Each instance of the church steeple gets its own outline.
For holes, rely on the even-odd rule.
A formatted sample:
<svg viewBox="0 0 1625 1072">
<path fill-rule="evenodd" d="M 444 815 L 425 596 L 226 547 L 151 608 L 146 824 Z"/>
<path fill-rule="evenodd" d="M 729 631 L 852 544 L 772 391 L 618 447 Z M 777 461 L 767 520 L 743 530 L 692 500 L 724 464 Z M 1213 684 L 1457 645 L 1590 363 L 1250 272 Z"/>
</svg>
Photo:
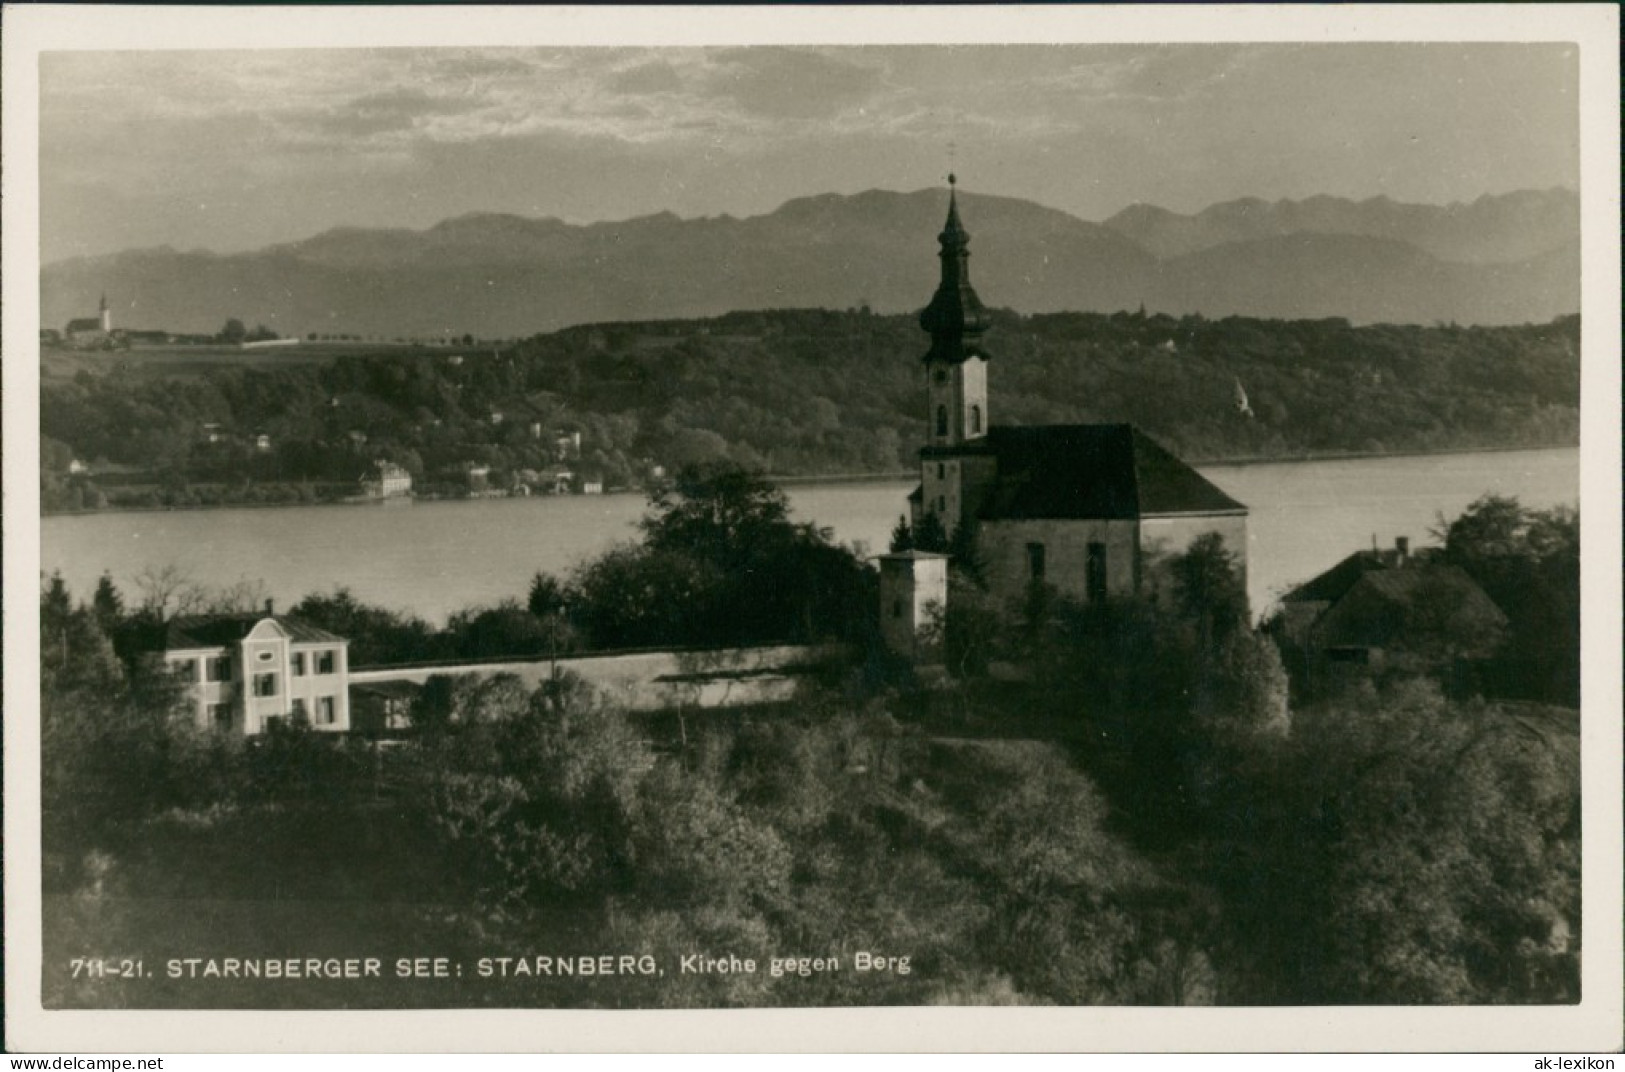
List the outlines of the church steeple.
<svg viewBox="0 0 1625 1072">
<path fill-rule="evenodd" d="M 946 222 L 939 236 L 940 281 L 937 290 L 919 318 L 920 326 L 932 336 L 932 346 L 925 359 L 959 362 L 969 357 L 987 358 L 978 345 L 980 336 L 987 326 L 986 312 L 970 283 L 968 263 L 970 235 L 961 222 L 957 207 L 956 176 L 949 174 L 950 198 Z"/>
<path fill-rule="evenodd" d="M 956 449 L 974 444 L 985 436 L 988 427 L 987 356 L 979 341 L 988 324 L 987 312 L 970 284 L 968 265 L 970 236 L 959 217 L 955 176 L 949 175 L 950 197 L 946 222 L 939 236 L 940 283 L 928 306 L 920 314 L 919 323 L 931 336 L 931 348 L 924 357 L 931 449 Z M 942 469 L 938 477 L 924 480 L 926 493 L 937 492 L 936 512 L 956 524 L 960 501 L 956 485 L 937 489 L 934 482 L 947 479 L 951 464 L 934 462 L 927 470 Z"/>
<path fill-rule="evenodd" d="M 100 329 L 104 332 L 110 332 L 112 327 L 111 320 L 111 312 L 106 299 L 105 290 L 100 295 L 99 312 Z"/>
</svg>

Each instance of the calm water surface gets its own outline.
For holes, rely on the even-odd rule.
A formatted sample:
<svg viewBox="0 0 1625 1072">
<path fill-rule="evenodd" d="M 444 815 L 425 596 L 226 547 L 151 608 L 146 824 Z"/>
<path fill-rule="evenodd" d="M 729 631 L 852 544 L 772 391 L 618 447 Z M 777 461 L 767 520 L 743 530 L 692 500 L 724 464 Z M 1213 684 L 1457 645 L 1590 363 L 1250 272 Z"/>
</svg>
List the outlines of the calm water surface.
<svg viewBox="0 0 1625 1072">
<path fill-rule="evenodd" d="M 609 496 L 422 502 L 374 505 L 95 514 L 45 518 L 42 523 L 43 569 L 61 571 L 75 595 L 87 598 L 104 569 L 128 595 L 142 569 L 174 564 L 200 583 L 220 587 L 245 579 L 262 581 L 281 606 L 289 606 L 305 594 L 348 585 L 361 600 L 415 613 L 436 622 L 464 607 L 523 597 L 536 571 L 563 573 L 620 541 L 633 539 L 646 504 L 638 494 Z M 1204 467 L 1204 475 L 1250 508 L 1249 589 L 1255 611 L 1262 611 L 1287 587 L 1310 577 L 1356 549 L 1407 534 L 1415 547 L 1425 544 L 1439 514 L 1452 518 L 1481 494 L 1513 495 L 1533 508 L 1578 502 L 1578 450 L 1556 450 Z M 913 483 L 883 483 L 802 485 L 788 489 L 795 516 L 832 528 L 838 540 L 883 552 Z"/>
</svg>

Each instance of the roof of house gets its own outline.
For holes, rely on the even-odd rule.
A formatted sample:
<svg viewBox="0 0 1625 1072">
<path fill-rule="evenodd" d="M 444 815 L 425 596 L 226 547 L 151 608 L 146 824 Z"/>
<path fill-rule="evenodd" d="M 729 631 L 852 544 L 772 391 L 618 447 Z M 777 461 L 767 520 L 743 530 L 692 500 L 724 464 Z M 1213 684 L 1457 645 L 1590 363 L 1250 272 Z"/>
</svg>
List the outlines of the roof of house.
<svg viewBox="0 0 1625 1072">
<path fill-rule="evenodd" d="M 1283 602 L 1312 602 L 1331 603 L 1343 597 L 1366 573 L 1388 569 L 1390 565 L 1376 551 L 1360 550 L 1348 556 L 1326 571 L 1307 582 L 1291 590 L 1281 597 Z"/>
<path fill-rule="evenodd" d="M 294 617 L 262 614 L 222 615 L 178 618 L 166 623 L 165 650 L 221 647 L 239 642 L 261 623 L 269 619 L 284 630 L 292 641 L 299 643 L 346 643 L 344 638 Z"/>
<path fill-rule="evenodd" d="M 102 324 L 99 318 L 77 318 L 69 321 L 65 330 L 69 332 L 84 331 L 102 331 Z"/>
<path fill-rule="evenodd" d="M 1437 616 L 1436 626 L 1458 633 L 1505 625 L 1505 615 L 1474 580 L 1459 567 L 1441 564 L 1425 564 L 1394 568 L 1378 568 L 1359 576 L 1351 587 L 1326 610 L 1317 623 L 1320 645 L 1383 647 L 1408 630 L 1408 612 L 1425 607 L 1429 615 Z"/>
<path fill-rule="evenodd" d="M 1400 603 L 1410 603 L 1420 595 L 1443 589 L 1475 599 L 1481 598 L 1486 606 L 1498 615 L 1499 611 L 1472 579 L 1457 566 L 1438 564 L 1407 568 L 1391 569 L 1372 572 L 1361 580 L 1389 600 Z"/>
<path fill-rule="evenodd" d="M 1051 519 L 1130 519 L 1156 515 L 1245 513 L 1246 507 L 1219 489 L 1199 473 L 1130 424 L 993 427 L 986 438 L 987 448 L 996 456 L 998 478 L 991 496 L 980 514 L 984 520 Z"/>
</svg>

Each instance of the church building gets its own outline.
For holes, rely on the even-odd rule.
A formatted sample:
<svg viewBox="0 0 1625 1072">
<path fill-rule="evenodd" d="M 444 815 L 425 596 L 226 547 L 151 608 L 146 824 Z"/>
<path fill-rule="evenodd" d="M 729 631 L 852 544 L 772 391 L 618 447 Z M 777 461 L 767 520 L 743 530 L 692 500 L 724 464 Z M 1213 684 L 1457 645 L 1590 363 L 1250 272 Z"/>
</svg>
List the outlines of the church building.
<svg viewBox="0 0 1625 1072">
<path fill-rule="evenodd" d="M 69 321 L 64 330 L 63 337 L 69 345 L 80 347 L 89 347 L 103 345 L 112 338 L 112 316 L 104 292 L 100 299 L 98 314 L 95 318 L 78 318 Z"/>
<path fill-rule="evenodd" d="M 939 236 L 940 284 L 919 320 L 932 342 L 923 359 L 929 436 L 920 451 L 921 483 L 909 500 L 914 532 L 932 515 L 948 535 L 972 524 L 987 586 L 998 597 L 1018 597 L 1037 581 L 1072 599 L 1089 602 L 1130 594 L 1153 594 L 1165 584 L 1157 564 L 1185 550 L 1196 537 L 1217 532 L 1245 570 L 1247 546 L 1247 509 L 1131 424 L 996 426 L 991 420 L 989 371 L 992 355 L 981 344 L 990 319 L 969 281 L 969 235 L 960 221 L 951 175 L 947 223 Z M 914 609 L 947 599 L 945 573 L 935 566 L 925 575 L 917 555 L 882 555 L 882 613 L 892 648 L 906 655 L 902 641 L 926 625 Z"/>
</svg>

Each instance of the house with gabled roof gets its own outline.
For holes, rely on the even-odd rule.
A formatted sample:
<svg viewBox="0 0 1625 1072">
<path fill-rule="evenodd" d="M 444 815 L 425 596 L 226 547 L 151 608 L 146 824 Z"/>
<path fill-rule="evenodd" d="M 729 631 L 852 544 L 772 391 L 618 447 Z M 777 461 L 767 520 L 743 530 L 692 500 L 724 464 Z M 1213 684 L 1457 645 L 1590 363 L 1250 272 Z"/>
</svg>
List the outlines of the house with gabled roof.
<svg viewBox="0 0 1625 1072">
<path fill-rule="evenodd" d="M 164 625 L 161 658 L 186 683 L 193 705 L 198 727 L 252 737 L 266 732 L 278 725 L 305 725 L 319 732 L 349 731 L 348 640 L 295 617 L 276 614 L 268 601 L 263 613 L 174 618 Z"/>
<path fill-rule="evenodd" d="M 1358 551 L 1282 597 L 1277 626 L 1282 640 L 1312 667 L 1316 663 L 1343 663 L 1379 667 L 1398 658 L 1413 664 L 1443 668 L 1455 662 L 1487 658 L 1502 638 L 1508 618 L 1466 571 L 1425 555 L 1411 556 L 1407 541 L 1401 540 L 1392 551 Z"/>
<path fill-rule="evenodd" d="M 930 518 L 948 535 L 971 525 L 987 586 L 995 596 L 1018 597 L 1036 583 L 1084 602 L 1155 591 L 1164 583 L 1157 565 L 1208 533 L 1216 533 L 1245 573 L 1248 509 L 1137 428 L 1126 423 L 1027 427 L 994 426 L 991 419 L 989 381 L 991 354 L 980 341 L 991 320 L 969 280 L 969 234 L 961 224 L 951 175 L 948 218 L 939 239 L 940 284 L 918 321 L 932 341 L 923 359 L 929 436 L 919 453 L 921 482 L 910 498 L 911 524 L 917 533 Z M 909 577 L 912 560 L 896 559 L 882 573 L 882 608 L 946 602 L 945 578 Z M 943 591 L 922 593 L 922 586 L 941 583 Z"/>
</svg>

